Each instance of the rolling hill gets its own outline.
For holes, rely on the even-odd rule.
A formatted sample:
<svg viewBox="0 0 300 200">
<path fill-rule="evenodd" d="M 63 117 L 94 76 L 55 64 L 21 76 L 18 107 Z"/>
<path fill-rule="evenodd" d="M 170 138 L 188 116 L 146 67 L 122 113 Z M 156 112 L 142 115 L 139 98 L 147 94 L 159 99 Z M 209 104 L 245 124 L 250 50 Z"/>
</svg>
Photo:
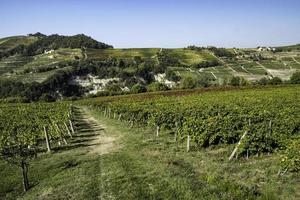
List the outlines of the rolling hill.
<svg viewBox="0 0 300 200">
<path fill-rule="evenodd" d="M 159 82 L 170 87 L 180 88 L 187 77 L 192 77 L 200 86 L 229 84 L 232 77 L 240 77 L 248 83 L 255 83 L 262 79 L 271 79 L 277 77 L 286 82 L 296 72 L 300 69 L 300 52 L 299 45 L 272 48 L 264 47 L 248 49 L 241 49 L 233 48 L 229 49 L 210 47 L 190 47 L 173 49 L 155 48 L 116 49 L 109 45 L 97 41 L 85 35 L 66 36 L 54 35 L 47 36 L 39 33 L 23 36 L 14 36 L 0 39 L 0 88 L 6 87 L 13 89 L 8 93 L 1 93 L 0 98 L 19 96 L 29 96 L 16 89 L 14 84 L 22 85 L 30 91 L 34 88 L 39 91 L 35 95 L 39 98 L 46 93 L 55 98 L 72 95 L 79 96 L 86 94 L 94 94 L 108 90 L 116 92 L 123 91 L 129 91 L 135 85 L 145 87 L 154 82 Z M 108 85 L 115 85 L 118 87 L 108 88 Z M 76 92 L 69 92 L 71 90 L 76 90 Z M 42 90 L 35 88 L 44 88 Z"/>
</svg>

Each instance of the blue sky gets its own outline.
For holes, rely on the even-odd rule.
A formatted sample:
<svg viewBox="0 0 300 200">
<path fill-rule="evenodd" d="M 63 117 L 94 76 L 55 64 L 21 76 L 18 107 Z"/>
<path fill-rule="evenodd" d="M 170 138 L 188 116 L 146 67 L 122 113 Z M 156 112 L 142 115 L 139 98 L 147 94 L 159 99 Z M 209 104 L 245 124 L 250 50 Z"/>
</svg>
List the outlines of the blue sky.
<svg viewBox="0 0 300 200">
<path fill-rule="evenodd" d="M 0 17 L 1 21 L 0 30 L 0 37 L 15 35 L 23 35 L 28 33 L 41 32 L 47 34 L 57 34 L 71 35 L 83 33 L 101 41 L 111 44 L 115 47 L 119 48 L 142 47 L 182 47 L 193 44 L 201 46 L 213 45 L 221 47 L 255 47 L 259 45 L 273 46 L 300 43 L 300 0 L 294 0 L 150 0 L 146 1 L 141 0 L 27 0 L 0 0 Z"/>
</svg>

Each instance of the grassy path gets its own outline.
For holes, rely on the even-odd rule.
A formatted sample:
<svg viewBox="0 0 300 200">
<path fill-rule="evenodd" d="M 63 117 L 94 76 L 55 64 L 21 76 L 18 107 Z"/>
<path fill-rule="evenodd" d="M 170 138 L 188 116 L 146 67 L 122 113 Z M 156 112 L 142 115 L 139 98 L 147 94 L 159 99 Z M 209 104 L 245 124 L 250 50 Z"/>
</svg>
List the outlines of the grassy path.
<svg viewBox="0 0 300 200">
<path fill-rule="evenodd" d="M 108 133 L 106 133 L 106 127 L 99 123 L 99 121 L 94 118 L 89 112 L 86 108 L 82 108 L 82 119 L 84 123 L 88 125 L 93 132 L 97 134 L 95 138 L 89 143 L 91 145 L 90 150 L 91 153 L 95 153 L 101 155 L 109 153 L 117 149 L 118 147 L 115 143 L 117 139 L 116 137 Z"/>
</svg>

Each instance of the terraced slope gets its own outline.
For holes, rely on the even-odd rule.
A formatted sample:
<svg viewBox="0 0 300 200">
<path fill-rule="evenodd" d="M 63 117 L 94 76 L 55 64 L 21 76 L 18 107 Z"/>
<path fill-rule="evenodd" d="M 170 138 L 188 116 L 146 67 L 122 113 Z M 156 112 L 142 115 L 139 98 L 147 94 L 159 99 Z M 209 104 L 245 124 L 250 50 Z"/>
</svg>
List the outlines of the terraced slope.
<svg viewBox="0 0 300 200">
<path fill-rule="evenodd" d="M 30 36 L 31 37 L 25 36 L 11 36 L 13 37 L 9 37 L 0 39 L 0 51 L 8 50 L 17 47 L 19 45 L 28 45 L 38 40 L 38 37 Z"/>
</svg>

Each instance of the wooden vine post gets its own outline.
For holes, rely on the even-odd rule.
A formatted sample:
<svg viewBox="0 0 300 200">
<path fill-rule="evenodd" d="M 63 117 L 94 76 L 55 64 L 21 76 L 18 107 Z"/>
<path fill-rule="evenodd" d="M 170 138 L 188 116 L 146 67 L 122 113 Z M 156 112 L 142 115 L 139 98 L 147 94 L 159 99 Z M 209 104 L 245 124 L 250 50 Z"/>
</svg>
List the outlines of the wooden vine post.
<svg viewBox="0 0 300 200">
<path fill-rule="evenodd" d="M 69 120 L 70 127 L 73 135 L 74 133 L 75 135 L 75 131 L 71 120 Z"/>
<path fill-rule="evenodd" d="M 64 125 L 67 131 L 68 134 L 72 139 L 73 137 L 66 123 L 64 121 Z"/>
<path fill-rule="evenodd" d="M 48 151 L 50 154 L 51 150 L 51 147 L 49 137 L 47 130 L 47 129 L 45 126 L 43 127 L 44 131 L 45 137 L 47 149 L 47 153 Z"/>
<path fill-rule="evenodd" d="M 188 135 L 187 138 L 187 152 L 191 151 L 190 150 L 190 135 Z"/>
<path fill-rule="evenodd" d="M 159 134 L 160 128 L 157 124 L 156 131 L 156 136 L 159 137 Z"/>
<path fill-rule="evenodd" d="M 245 131 L 244 134 L 243 134 L 235 148 L 231 154 L 229 158 L 229 161 L 232 160 L 232 159 L 235 155 L 238 149 L 238 148 L 241 144 L 241 142 L 243 139 L 248 133 L 248 131 Z"/>
</svg>

